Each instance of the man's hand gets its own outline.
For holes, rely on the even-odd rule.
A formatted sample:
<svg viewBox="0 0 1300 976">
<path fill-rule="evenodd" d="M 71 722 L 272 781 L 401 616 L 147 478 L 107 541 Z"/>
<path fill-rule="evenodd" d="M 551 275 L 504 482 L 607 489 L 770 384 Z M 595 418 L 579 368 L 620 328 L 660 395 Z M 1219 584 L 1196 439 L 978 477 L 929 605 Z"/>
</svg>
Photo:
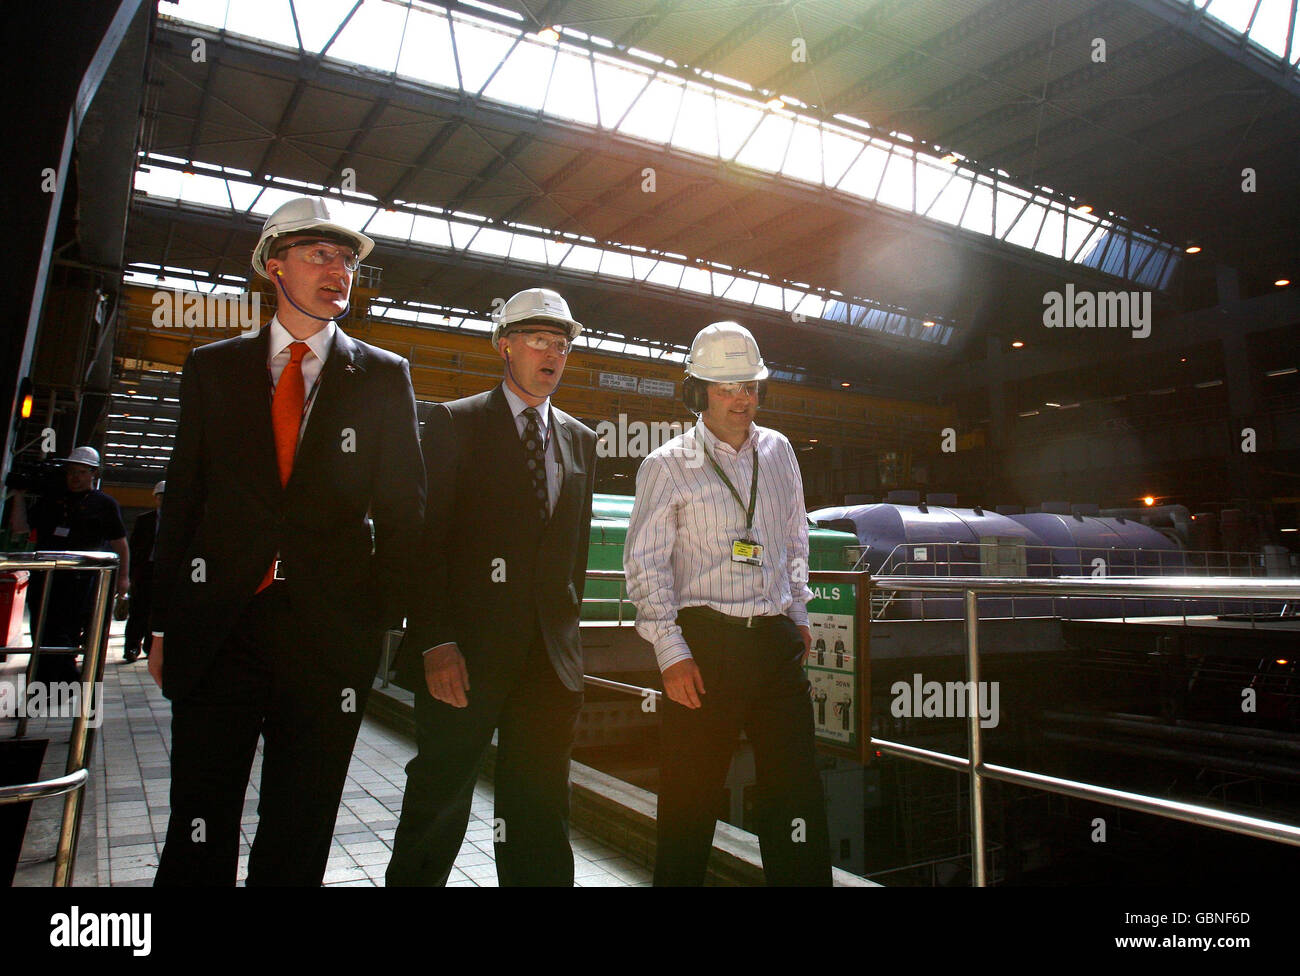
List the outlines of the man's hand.
<svg viewBox="0 0 1300 976">
<path fill-rule="evenodd" d="M 122 597 L 127 595 L 129 591 L 129 581 L 125 577 L 118 579 L 116 589 L 117 596 Z"/>
<path fill-rule="evenodd" d="M 468 706 L 467 693 L 470 687 L 465 659 L 455 643 L 438 646 L 424 654 L 423 660 L 426 685 L 431 696 L 454 707 L 463 708 Z"/>
<path fill-rule="evenodd" d="M 702 706 L 701 696 L 705 695 L 705 690 L 701 672 L 693 658 L 687 658 L 668 667 L 662 674 L 662 680 L 665 692 L 671 700 L 688 708 L 696 709 Z"/>
<path fill-rule="evenodd" d="M 151 639 L 148 661 L 148 672 L 158 686 L 162 687 L 163 644 L 164 640 L 163 636 L 153 635 Z"/>
<path fill-rule="evenodd" d="M 804 646 L 804 652 L 802 660 L 805 663 L 810 652 L 812 644 L 812 635 L 809 627 L 804 625 L 799 625 L 798 628 L 801 634 Z"/>
</svg>

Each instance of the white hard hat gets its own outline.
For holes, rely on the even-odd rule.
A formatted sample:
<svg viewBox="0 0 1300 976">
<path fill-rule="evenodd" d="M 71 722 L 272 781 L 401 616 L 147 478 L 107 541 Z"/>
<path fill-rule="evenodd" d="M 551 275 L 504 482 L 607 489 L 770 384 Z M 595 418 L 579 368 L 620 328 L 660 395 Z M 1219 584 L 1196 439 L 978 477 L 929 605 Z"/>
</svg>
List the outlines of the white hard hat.
<svg viewBox="0 0 1300 976">
<path fill-rule="evenodd" d="M 747 329 L 734 321 L 723 321 L 708 325 L 695 336 L 685 366 L 687 374 L 703 381 L 724 383 L 753 381 L 767 379 L 769 372 L 761 356 L 755 339 Z"/>
<path fill-rule="evenodd" d="M 99 452 L 90 446 L 76 447 L 66 458 L 55 459 L 63 463 L 84 465 L 93 468 L 98 469 L 101 465 Z"/>
<path fill-rule="evenodd" d="M 152 491 L 154 495 L 164 494 L 165 492 L 166 481 L 162 480 L 155 485 Z"/>
<path fill-rule="evenodd" d="M 571 342 L 582 333 L 582 325 L 572 318 L 567 302 L 555 291 L 543 288 L 532 288 L 517 293 L 508 300 L 492 316 L 494 325 L 491 335 L 493 346 L 514 325 L 533 321 L 552 322 L 566 327 Z"/>
<path fill-rule="evenodd" d="M 255 271 L 265 277 L 270 277 L 264 264 L 274 240 L 279 237 L 291 234 L 309 234 L 314 231 L 326 234 L 339 235 L 355 242 L 355 248 L 359 259 L 364 259 L 374 247 L 374 241 L 358 231 L 346 227 L 332 220 L 326 200 L 319 197 L 298 197 L 284 203 L 267 218 L 260 237 L 253 253 L 252 264 Z"/>
</svg>

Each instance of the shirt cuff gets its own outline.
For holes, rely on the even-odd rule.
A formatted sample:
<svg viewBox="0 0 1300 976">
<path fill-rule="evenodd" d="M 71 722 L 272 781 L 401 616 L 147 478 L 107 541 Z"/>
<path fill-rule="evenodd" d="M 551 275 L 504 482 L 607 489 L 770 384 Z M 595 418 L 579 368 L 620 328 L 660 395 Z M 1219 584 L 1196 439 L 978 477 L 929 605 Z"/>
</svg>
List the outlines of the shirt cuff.
<svg viewBox="0 0 1300 976">
<path fill-rule="evenodd" d="M 655 644 L 655 651 L 658 665 L 661 673 L 673 665 L 692 658 L 689 648 L 679 629 L 673 633 L 665 636 Z"/>
<path fill-rule="evenodd" d="M 425 655 L 433 651 L 438 650 L 444 647 L 456 647 L 456 642 L 444 642 L 444 643 L 431 647 L 422 652 Z"/>
<path fill-rule="evenodd" d="M 786 612 L 788 617 L 798 626 L 809 626 L 809 616 L 806 604 L 792 603 Z"/>
<path fill-rule="evenodd" d="M 164 632 L 158 631 L 151 631 L 151 637 L 156 637 L 160 638 L 164 637 Z"/>
</svg>

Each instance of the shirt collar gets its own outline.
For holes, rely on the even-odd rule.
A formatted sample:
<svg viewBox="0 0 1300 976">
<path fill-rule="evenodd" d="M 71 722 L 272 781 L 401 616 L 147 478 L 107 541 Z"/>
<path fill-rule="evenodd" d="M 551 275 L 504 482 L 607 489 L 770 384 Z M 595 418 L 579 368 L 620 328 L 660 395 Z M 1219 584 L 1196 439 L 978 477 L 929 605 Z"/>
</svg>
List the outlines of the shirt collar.
<svg viewBox="0 0 1300 976">
<path fill-rule="evenodd" d="M 698 437 L 703 439 L 706 447 L 711 451 L 716 452 L 721 451 L 736 455 L 757 447 L 758 427 L 755 423 L 751 421 L 748 434 L 744 442 L 738 450 L 716 436 L 707 426 L 701 418 L 694 427 Z"/>
<path fill-rule="evenodd" d="M 329 354 L 337 328 L 335 322 L 331 321 L 324 328 L 305 340 L 312 353 L 324 364 Z M 273 317 L 269 324 L 270 329 L 268 363 L 277 355 L 286 351 L 293 342 L 297 341 L 279 321 L 278 315 Z"/>
<path fill-rule="evenodd" d="M 503 382 L 501 387 L 504 393 L 513 416 L 517 419 L 529 405 L 522 400 L 510 387 L 507 383 Z M 540 425 L 544 431 L 549 427 L 549 413 L 550 407 L 549 396 L 542 403 L 535 408 L 538 412 Z"/>
</svg>

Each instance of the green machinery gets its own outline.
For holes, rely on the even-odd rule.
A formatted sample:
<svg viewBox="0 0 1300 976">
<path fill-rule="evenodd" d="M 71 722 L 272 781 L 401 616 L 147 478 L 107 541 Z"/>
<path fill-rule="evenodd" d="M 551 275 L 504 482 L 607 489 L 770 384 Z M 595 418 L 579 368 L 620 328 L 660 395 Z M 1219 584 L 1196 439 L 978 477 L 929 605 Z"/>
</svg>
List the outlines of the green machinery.
<svg viewBox="0 0 1300 976">
<path fill-rule="evenodd" d="M 596 493 L 593 498 L 592 521 L 588 565 L 588 570 L 623 570 L 623 552 L 633 501 L 633 496 Z M 817 528 L 810 523 L 809 532 L 810 550 L 809 569 L 843 571 L 851 569 L 861 548 L 856 536 L 850 533 Z M 631 621 L 635 616 L 635 606 L 624 598 L 621 580 L 588 579 L 580 620 L 587 622 Z"/>
</svg>

